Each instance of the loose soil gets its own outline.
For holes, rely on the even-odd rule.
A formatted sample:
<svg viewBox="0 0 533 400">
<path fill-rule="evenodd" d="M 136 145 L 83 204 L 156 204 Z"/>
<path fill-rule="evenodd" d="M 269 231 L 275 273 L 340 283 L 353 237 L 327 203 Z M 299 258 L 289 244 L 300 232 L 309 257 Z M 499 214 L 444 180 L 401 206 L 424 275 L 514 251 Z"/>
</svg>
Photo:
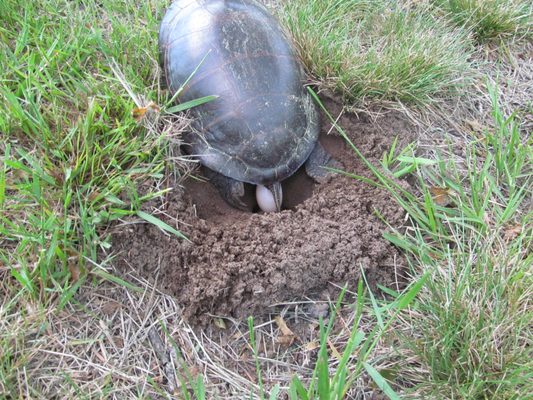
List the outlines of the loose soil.
<svg viewBox="0 0 533 400">
<path fill-rule="evenodd" d="M 282 184 L 285 198 L 282 212 L 269 214 L 257 213 L 253 201 L 253 187 L 247 187 L 247 204 L 251 205 L 248 213 L 229 207 L 208 182 L 188 178 L 183 188 L 173 191 L 159 208 L 158 217 L 177 228 L 189 238 L 188 242 L 163 232 L 155 226 L 146 223 L 123 225 L 116 228 L 113 237 L 113 250 L 118 254 L 115 260 L 120 268 L 134 268 L 143 276 L 157 281 L 160 288 L 176 297 L 182 306 L 184 317 L 193 323 L 206 323 L 212 315 L 230 316 L 239 319 L 252 315 L 261 317 L 274 304 L 305 299 L 322 300 L 335 295 L 338 286 L 347 283 L 354 289 L 363 271 L 371 285 L 379 284 L 389 286 L 396 282 L 405 262 L 399 252 L 382 237 L 387 228 L 380 218 L 397 228 L 403 224 L 405 215 L 387 193 L 361 181 L 337 174 L 327 182 L 317 185 L 301 170 Z M 353 142 L 367 158 L 375 162 L 388 150 L 395 137 L 399 137 L 400 145 L 412 140 L 414 129 L 400 113 L 389 112 L 372 121 L 367 116 L 344 113 L 339 122 Z M 334 158 L 342 163 L 346 171 L 371 178 L 369 171 L 331 127 L 323 115 L 321 142 Z M 333 115 L 338 116 L 341 110 L 340 102 L 326 96 L 323 101 Z"/>
</svg>

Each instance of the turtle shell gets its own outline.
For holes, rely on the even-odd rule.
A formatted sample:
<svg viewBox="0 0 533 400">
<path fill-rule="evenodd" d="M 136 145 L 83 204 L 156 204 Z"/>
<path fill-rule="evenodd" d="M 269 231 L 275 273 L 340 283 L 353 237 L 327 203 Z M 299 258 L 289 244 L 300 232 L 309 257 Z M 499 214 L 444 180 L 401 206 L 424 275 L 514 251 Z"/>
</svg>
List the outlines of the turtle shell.
<svg viewBox="0 0 533 400">
<path fill-rule="evenodd" d="M 192 109 L 195 120 L 193 130 L 185 135 L 185 140 L 203 165 L 224 175 L 240 181 L 267 185 L 284 179 L 292 174 L 304 163 L 315 146 L 319 132 L 318 113 L 315 104 L 305 88 L 305 74 L 292 46 L 275 19 L 262 6 L 251 0 L 178 0 L 171 5 L 163 19 L 159 34 L 160 56 L 167 86 L 172 94 L 185 85 L 178 99 L 183 102 L 209 95 L 218 95 L 217 99 Z"/>
</svg>

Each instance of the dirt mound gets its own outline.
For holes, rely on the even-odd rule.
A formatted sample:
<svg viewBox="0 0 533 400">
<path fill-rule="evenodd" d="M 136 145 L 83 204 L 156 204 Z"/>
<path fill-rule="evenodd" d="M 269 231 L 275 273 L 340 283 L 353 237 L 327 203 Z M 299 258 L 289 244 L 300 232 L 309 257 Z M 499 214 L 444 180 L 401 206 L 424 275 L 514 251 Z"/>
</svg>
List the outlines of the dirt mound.
<svg viewBox="0 0 533 400">
<path fill-rule="evenodd" d="M 280 213 L 266 214 L 239 211 L 228 206 L 209 183 L 188 179 L 183 190 L 175 191 L 167 198 L 159 217 L 179 229 L 190 239 L 190 243 L 165 234 L 150 224 L 123 225 L 113 236 L 113 251 L 119 253 L 116 259 L 119 266 L 131 265 L 146 277 L 159 277 L 160 286 L 178 298 L 184 309 L 184 316 L 193 321 L 203 321 L 208 314 L 229 315 L 239 318 L 263 314 L 268 306 L 280 302 L 306 298 L 322 299 L 332 287 L 328 283 L 356 285 L 362 267 L 369 281 L 388 285 L 395 279 L 395 273 L 404 263 L 398 251 L 382 238 L 386 227 L 376 215 L 376 211 L 392 225 L 401 226 L 405 215 L 386 193 L 354 179 L 337 175 L 327 183 L 316 185 L 301 171 L 284 183 L 285 210 Z M 339 122 L 366 157 L 376 160 L 387 150 L 396 135 L 403 141 L 410 140 L 412 131 L 404 118 L 395 113 L 388 113 L 373 123 L 346 113 Z M 323 117 L 321 141 L 325 148 L 344 165 L 345 170 L 360 175 L 371 175 L 341 138 L 330 132 L 331 125 Z M 339 103 L 325 99 L 326 106 L 336 116 L 340 110 Z M 248 190 L 251 201 L 254 192 L 251 186 Z"/>
</svg>

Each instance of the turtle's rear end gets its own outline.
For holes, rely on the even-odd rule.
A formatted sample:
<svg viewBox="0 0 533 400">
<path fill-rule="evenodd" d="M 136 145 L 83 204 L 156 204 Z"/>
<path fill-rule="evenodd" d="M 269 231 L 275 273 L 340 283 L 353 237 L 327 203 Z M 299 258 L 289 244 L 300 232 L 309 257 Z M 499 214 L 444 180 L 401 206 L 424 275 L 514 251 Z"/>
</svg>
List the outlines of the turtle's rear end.
<svg viewBox="0 0 533 400">
<path fill-rule="evenodd" d="M 268 184 L 285 179 L 296 171 L 305 161 L 315 146 L 319 132 L 317 110 L 305 88 L 305 76 L 293 49 L 274 18 L 261 6 L 251 0 L 177 0 L 169 9 L 162 22 L 159 39 L 161 58 L 169 90 L 174 94 L 197 68 L 196 72 L 186 85 L 179 99 L 185 101 L 209 95 L 219 95 L 218 99 L 193 109 L 195 120 L 195 131 L 186 135 L 185 139 L 205 166 L 233 179 L 256 184 Z"/>
</svg>

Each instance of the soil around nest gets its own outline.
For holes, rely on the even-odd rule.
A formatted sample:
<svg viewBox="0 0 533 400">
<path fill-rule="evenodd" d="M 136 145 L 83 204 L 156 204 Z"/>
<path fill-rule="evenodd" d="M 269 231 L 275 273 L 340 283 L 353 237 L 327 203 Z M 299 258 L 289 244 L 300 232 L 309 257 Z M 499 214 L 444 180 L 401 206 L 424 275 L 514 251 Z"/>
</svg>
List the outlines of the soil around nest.
<svg viewBox="0 0 533 400">
<path fill-rule="evenodd" d="M 382 237 L 387 228 L 378 214 L 393 226 L 401 227 L 405 214 L 385 192 L 370 185 L 342 175 L 335 175 L 327 183 L 316 184 L 301 171 L 283 183 L 285 211 L 267 214 L 253 212 L 254 206 L 250 203 L 250 213 L 234 209 L 225 203 L 211 184 L 190 178 L 184 184 L 184 188 L 172 191 L 162 206 L 157 216 L 186 235 L 190 243 L 165 233 L 148 223 L 123 225 L 115 229 L 112 239 L 116 265 L 119 269 L 133 268 L 146 278 L 157 281 L 161 289 L 176 297 L 183 308 L 183 317 L 193 324 L 207 322 L 212 315 L 229 316 L 239 319 L 267 314 L 273 304 L 304 299 L 321 300 L 335 295 L 337 285 L 355 288 L 363 269 L 370 284 L 393 285 L 405 264 L 400 252 Z M 400 113 L 390 112 L 372 122 L 365 116 L 346 113 L 338 121 L 353 142 L 367 158 L 376 163 L 388 149 L 396 136 L 402 145 L 413 139 L 414 129 Z M 322 116 L 321 143 L 334 158 L 342 163 L 346 171 L 371 178 L 370 172 L 332 128 L 326 117 Z M 342 109 L 339 102 L 331 98 L 322 98 L 326 108 L 336 117 Z M 248 202 L 253 200 L 253 187 L 247 189 Z"/>
</svg>

